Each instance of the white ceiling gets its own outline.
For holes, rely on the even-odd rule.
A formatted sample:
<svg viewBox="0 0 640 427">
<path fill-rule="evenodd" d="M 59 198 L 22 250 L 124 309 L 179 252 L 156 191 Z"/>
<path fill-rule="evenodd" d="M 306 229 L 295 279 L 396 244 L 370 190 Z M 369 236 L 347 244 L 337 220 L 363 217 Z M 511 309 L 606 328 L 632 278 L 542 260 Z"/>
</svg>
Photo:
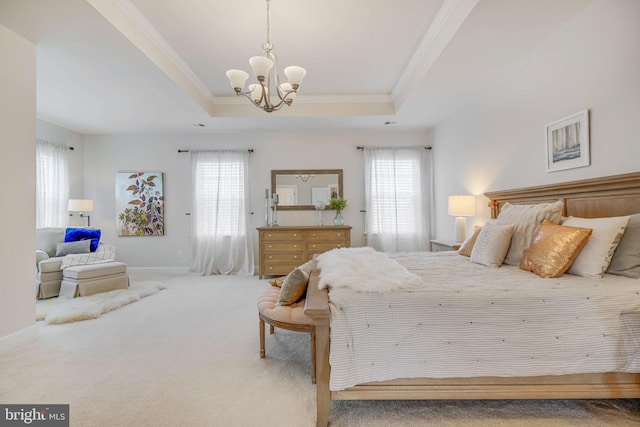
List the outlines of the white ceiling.
<svg viewBox="0 0 640 427">
<path fill-rule="evenodd" d="M 491 77 L 529 51 L 593 0 L 271 0 L 271 38 L 281 71 L 287 65 L 301 65 L 309 71 L 293 106 L 268 114 L 250 105 L 247 99 L 235 96 L 224 73 L 229 68 L 249 70 L 248 57 L 259 54 L 266 37 L 266 0 L 0 0 L 0 23 L 37 45 L 37 109 L 39 118 L 84 133 L 173 133 L 276 129 L 300 130 L 333 129 L 426 129 L 460 107 Z M 384 126 L 389 120 L 396 125 Z"/>
</svg>

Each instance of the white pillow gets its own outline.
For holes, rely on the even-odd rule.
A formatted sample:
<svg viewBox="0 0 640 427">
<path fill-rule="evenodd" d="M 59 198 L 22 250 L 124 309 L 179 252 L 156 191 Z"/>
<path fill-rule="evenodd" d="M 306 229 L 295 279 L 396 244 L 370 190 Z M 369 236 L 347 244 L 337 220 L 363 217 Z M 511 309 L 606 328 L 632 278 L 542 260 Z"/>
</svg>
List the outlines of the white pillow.
<svg viewBox="0 0 640 427">
<path fill-rule="evenodd" d="M 610 263 L 614 253 L 624 233 L 626 227 L 629 221 L 629 216 L 624 216 L 620 217 L 598 218 L 587 218 L 569 217 L 561 225 L 577 227 L 588 228 L 593 230 L 592 234 L 587 243 L 581 251 L 568 271 L 568 273 L 580 276 L 591 277 L 601 277 L 606 271 Z"/>
<path fill-rule="evenodd" d="M 482 227 L 471 252 L 470 262 L 480 264 L 489 267 L 500 267 L 504 260 L 510 245 L 514 227 L 513 225 L 500 225 L 488 223 Z"/>
<path fill-rule="evenodd" d="M 497 218 L 497 223 L 501 225 L 514 225 L 512 240 L 504 261 L 505 264 L 519 266 L 522 257 L 525 250 L 528 249 L 544 218 L 559 225 L 563 207 L 563 200 L 550 203 L 543 203 L 531 205 L 517 205 L 506 203 L 502 206 L 500 213 Z"/>
</svg>

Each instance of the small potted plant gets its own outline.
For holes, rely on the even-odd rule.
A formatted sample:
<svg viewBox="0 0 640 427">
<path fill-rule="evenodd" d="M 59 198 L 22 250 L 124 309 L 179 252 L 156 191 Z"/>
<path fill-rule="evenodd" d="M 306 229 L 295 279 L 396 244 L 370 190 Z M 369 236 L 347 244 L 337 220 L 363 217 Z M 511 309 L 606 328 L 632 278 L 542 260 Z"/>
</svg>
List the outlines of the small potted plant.
<svg viewBox="0 0 640 427">
<path fill-rule="evenodd" d="M 344 225 L 344 217 L 342 216 L 342 212 L 347 206 L 347 200 L 342 198 L 333 198 L 329 200 L 328 208 L 332 210 L 336 210 L 336 215 L 334 219 L 334 225 Z"/>
</svg>

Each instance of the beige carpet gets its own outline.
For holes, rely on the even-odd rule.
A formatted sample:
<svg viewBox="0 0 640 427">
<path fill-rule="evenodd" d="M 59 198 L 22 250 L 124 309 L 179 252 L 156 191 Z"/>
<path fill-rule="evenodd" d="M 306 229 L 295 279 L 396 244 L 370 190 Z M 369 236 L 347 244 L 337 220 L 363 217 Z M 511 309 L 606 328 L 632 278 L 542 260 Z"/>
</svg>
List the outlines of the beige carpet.
<svg viewBox="0 0 640 427">
<path fill-rule="evenodd" d="M 134 279 L 163 281 L 167 289 L 90 321 L 53 325 L 40 324 L 38 342 L 16 351 L 0 354 L 0 403 L 69 403 L 72 426 L 254 426 L 295 427 L 315 425 L 315 390 L 310 382 L 309 335 L 279 330 L 266 341 L 267 359 L 259 359 L 258 324 L 255 302 L 258 295 L 269 284 L 256 278 L 220 277 L 180 277 L 166 278 L 148 275 Z M 476 401 L 332 402 L 331 426 L 635 426 L 640 425 L 640 403 L 630 400 L 606 401 Z"/>
</svg>

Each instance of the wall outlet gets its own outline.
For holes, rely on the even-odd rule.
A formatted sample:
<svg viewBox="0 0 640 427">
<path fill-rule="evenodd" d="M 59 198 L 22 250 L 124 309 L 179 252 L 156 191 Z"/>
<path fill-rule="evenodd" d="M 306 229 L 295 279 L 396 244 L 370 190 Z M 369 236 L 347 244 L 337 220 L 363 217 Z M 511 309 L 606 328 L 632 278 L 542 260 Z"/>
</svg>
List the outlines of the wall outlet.
<svg viewBox="0 0 640 427">
<path fill-rule="evenodd" d="M 177 252 L 177 256 L 180 258 L 183 257 L 183 252 L 182 250 L 178 250 Z"/>
</svg>

